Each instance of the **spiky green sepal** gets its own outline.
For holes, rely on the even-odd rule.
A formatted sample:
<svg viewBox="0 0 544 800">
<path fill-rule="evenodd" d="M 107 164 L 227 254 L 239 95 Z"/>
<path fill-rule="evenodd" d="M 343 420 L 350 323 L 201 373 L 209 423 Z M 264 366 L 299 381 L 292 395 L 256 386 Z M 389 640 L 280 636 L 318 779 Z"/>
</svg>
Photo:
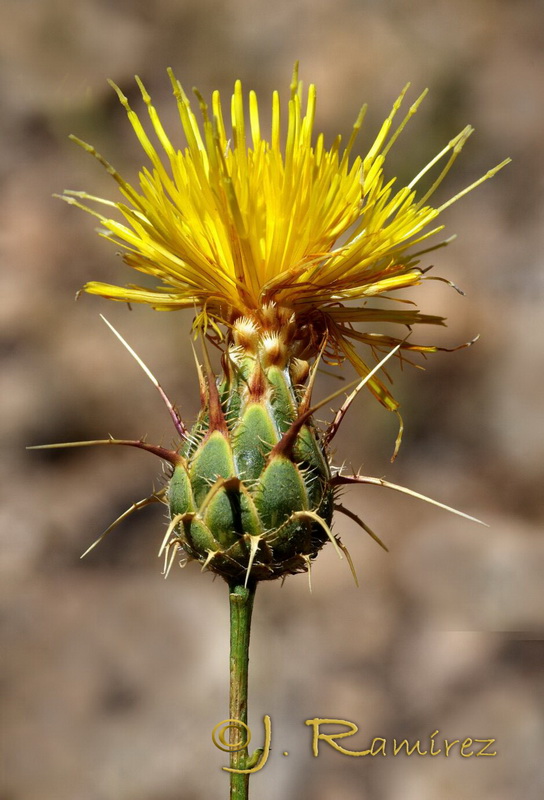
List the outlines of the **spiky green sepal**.
<svg viewBox="0 0 544 800">
<path fill-rule="evenodd" d="M 210 372 L 201 382 L 203 405 L 198 419 L 180 452 L 182 463 L 175 467 L 167 492 L 172 522 L 170 528 L 172 536 L 165 544 L 169 551 L 178 546 L 189 556 L 228 579 L 244 575 L 255 580 L 267 580 L 307 570 L 310 561 L 332 535 L 329 528 L 332 519 L 333 497 L 330 471 L 319 435 L 311 420 L 304 417 L 306 395 L 297 383 L 305 369 L 301 362 L 282 363 L 281 350 L 270 348 L 270 341 L 255 345 L 253 352 L 232 346 L 224 358 L 225 374 L 218 387 Z"/>
<path fill-rule="evenodd" d="M 190 434 L 154 376 L 114 327 L 107 323 L 155 385 L 167 407 L 183 444 L 175 451 L 140 440 L 108 439 L 39 445 L 28 449 L 44 449 L 101 445 L 129 446 L 149 452 L 170 465 L 172 472 L 168 485 L 134 504 L 118 517 L 82 555 L 89 553 L 128 515 L 157 501 L 169 505 L 172 518 L 159 553 L 165 553 L 165 571 L 167 575 L 179 549 L 229 580 L 238 581 L 245 573 L 245 584 L 307 570 L 328 537 L 340 557 L 344 554 L 356 580 L 348 550 L 330 530 L 333 509 L 347 515 L 385 549 L 379 537 L 358 516 L 333 499 L 333 493 L 346 484 L 374 484 L 409 495 L 482 525 L 480 520 L 415 491 L 378 478 L 358 474 L 346 475 L 336 468 L 332 476 L 326 452 L 351 404 L 364 385 L 399 349 L 398 344 L 355 387 L 321 437 L 312 422 L 312 415 L 348 387 L 311 406 L 311 392 L 317 361 L 310 374 L 307 362 L 299 360 L 292 351 L 302 354 L 288 315 L 280 332 L 259 332 L 253 322 L 245 318 L 235 322 L 224 359 L 224 377 L 219 387 L 207 364 L 208 381 L 199 373 L 203 410 Z"/>
</svg>

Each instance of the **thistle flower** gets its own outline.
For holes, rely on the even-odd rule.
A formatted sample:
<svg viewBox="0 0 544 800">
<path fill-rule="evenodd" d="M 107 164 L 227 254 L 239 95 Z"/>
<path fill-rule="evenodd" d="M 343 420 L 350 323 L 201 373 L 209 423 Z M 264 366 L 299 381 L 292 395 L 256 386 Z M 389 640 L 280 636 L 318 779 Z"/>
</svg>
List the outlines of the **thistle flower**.
<svg viewBox="0 0 544 800">
<path fill-rule="evenodd" d="M 346 475 L 331 465 L 329 446 L 351 404 L 365 384 L 383 406 L 398 413 L 398 403 L 377 373 L 390 356 L 405 358 L 406 351 L 428 353 L 440 348 L 420 345 L 405 337 L 415 324 L 443 325 L 441 316 L 424 315 L 411 302 L 397 297 L 395 293 L 430 279 L 420 257 L 446 242 L 426 242 L 443 229 L 436 221 L 443 210 L 480 183 L 495 174 L 503 163 L 445 203 L 434 208 L 429 202 L 473 130 L 467 126 L 405 186 L 398 189 L 382 170 L 388 152 L 423 99 L 423 93 L 394 128 L 406 86 L 365 157 L 351 156 L 366 110 L 363 107 L 343 150 L 339 136 L 327 150 L 323 135 L 313 136 L 316 90 L 310 85 L 303 112 L 303 90 L 295 66 L 283 138 L 278 93 L 273 94 L 270 141 L 261 136 L 257 98 L 250 92 L 248 126 L 240 82 L 232 94 L 230 132 L 226 129 L 219 94 L 214 92 L 210 109 L 197 91 L 200 124 L 185 93 L 171 72 L 186 148 L 177 149 L 166 133 L 142 83 L 137 78 L 157 142 L 150 139 L 125 96 L 114 86 L 151 165 L 141 169 L 138 189 L 131 185 L 90 145 L 78 142 L 101 162 L 116 181 L 123 199 L 117 203 L 78 192 L 65 192 L 64 199 L 97 216 L 102 225 L 101 234 L 123 248 L 125 261 L 132 268 L 155 277 L 160 283 L 152 289 L 91 282 L 83 288 L 90 293 L 129 303 L 140 302 L 159 310 L 194 309 L 193 330 L 222 349 L 222 374 L 216 380 L 204 345 L 204 369 L 197 363 L 202 411 L 190 432 L 156 379 L 117 331 L 114 332 L 136 359 L 163 397 L 181 441 L 174 451 L 144 441 L 119 439 L 52 445 L 54 447 L 106 444 L 141 447 L 171 465 L 167 486 L 127 509 L 89 550 L 130 513 L 156 501 L 168 504 L 170 519 L 159 553 L 164 554 L 167 575 L 179 552 L 225 578 L 230 589 L 230 796 L 232 800 L 248 800 L 249 774 L 265 765 L 271 738 L 265 722 L 265 746 L 250 755 L 247 746 L 248 651 L 252 611 L 258 581 L 304 572 L 327 540 L 354 569 L 348 551 L 330 528 L 334 511 L 343 512 L 382 544 L 366 523 L 338 502 L 338 488 L 348 484 L 380 484 L 468 516 L 403 487 L 360 474 Z M 314 423 L 314 411 L 332 398 L 312 405 L 312 389 L 320 361 L 340 364 L 347 359 L 361 378 L 323 433 Z M 442 160 L 443 165 L 436 178 L 421 194 L 415 187 Z M 393 323 L 403 328 L 399 336 L 375 332 L 375 323 Z M 122 222 L 90 208 L 85 201 L 116 209 Z M 410 303 L 411 309 L 392 307 L 393 302 Z M 373 367 L 359 346 L 378 362 Z"/>
<path fill-rule="evenodd" d="M 284 132 L 281 123 L 279 94 L 273 93 L 270 140 L 262 136 L 256 94 L 250 91 L 248 115 L 240 82 L 235 83 L 228 129 L 218 91 L 213 94 L 210 108 L 196 90 L 200 124 L 184 89 L 169 71 L 185 139 L 184 150 L 172 144 L 142 82 L 138 81 L 156 141 L 155 145 L 121 90 L 112 83 L 150 163 L 139 173 L 139 187 L 130 184 L 89 144 L 76 140 L 102 163 L 117 183 L 123 199 L 116 202 L 69 190 L 63 199 L 95 215 L 101 221 L 101 235 L 123 248 L 125 264 L 160 281 L 154 288 L 89 282 L 83 290 L 117 301 L 147 304 L 158 310 L 197 309 L 192 326 L 223 348 L 223 373 L 217 383 L 208 364 L 199 374 L 202 402 L 201 416 L 190 433 L 168 404 L 182 441 L 178 451 L 168 451 L 139 442 L 109 441 L 144 447 L 172 464 L 173 472 L 166 492 L 148 499 L 168 501 L 172 520 L 163 543 L 169 569 L 178 547 L 224 577 L 262 580 L 306 569 L 325 541 L 331 540 L 339 551 L 343 547 L 330 530 L 337 486 L 350 482 L 377 482 L 360 476 L 345 477 L 331 470 L 328 446 L 354 395 L 346 402 L 324 435 L 314 426 L 311 393 L 318 359 L 337 365 L 348 359 L 374 396 L 389 410 L 397 411 L 398 403 L 360 346 L 377 362 L 379 354 L 430 353 L 441 348 L 413 343 L 405 334 L 416 324 L 443 325 L 443 318 L 392 304 L 407 302 L 394 294 L 430 279 L 420 257 L 446 243 L 427 242 L 444 228 L 436 220 L 447 207 L 498 171 L 503 163 L 442 205 L 432 206 L 430 200 L 455 161 L 473 128 L 465 127 L 407 185 L 400 188 L 384 177 L 385 157 L 425 96 L 425 91 L 393 127 L 408 87 L 401 93 L 365 157 L 351 155 L 366 112 L 362 107 L 345 148 L 339 136 L 328 149 L 323 135 L 313 136 L 317 90 L 310 84 L 306 99 L 295 67 Z M 419 183 L 439 162 L 443 165 L 430 187 L 418 194 Z M 393 323 L 403 328 L 399 336 L 373 331 L 376 323 Z M 93 209 L 85 201 L 107 207 L 107 214 Z M 110 208 L 120 212 L 120 219 L 109 218 Z"/>
</svg>

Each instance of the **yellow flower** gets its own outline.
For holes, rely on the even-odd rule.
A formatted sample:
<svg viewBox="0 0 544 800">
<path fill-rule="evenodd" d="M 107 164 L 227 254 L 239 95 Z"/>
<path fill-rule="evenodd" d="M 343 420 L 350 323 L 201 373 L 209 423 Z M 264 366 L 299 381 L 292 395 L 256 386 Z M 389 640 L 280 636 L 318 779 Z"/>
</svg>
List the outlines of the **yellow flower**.
<svg viewBox="0 0 544 800">
<path fill-rule="evenodd" d="M 425 91 L 411 106 L 395 130 L 392 125 L 408 87 L 403 90 L 365 157 L 351 155 L 366 109 L 362 108 L 345 149 L 339 136 L 327 150 L 323 135 L 313 136 L 317 90 L 310 84 L 304 109 L 303 90 L 295 67 L 287 113 L 286 131 L 282 132 L 278 92 L 273 93 L 270 141 L 262 137 L 256 94 L 249 92 L 249 115 L 245 113 L 242 87 L 238 80 L 232 97 L 230 131 L 225 124 L 219 92 L 213 94 L 210 109 L 197 91 L 201 124 L 179 82 L 169 71 L 186 142 L 184 150 L 171 143 L 144 86 L 138 81 L 157 142 L 153 143 L 121 90 L 112 83 L 151 165 L 139 173 L 139 188 L 132 186 L 89 145 L 76 140 L 102 163 L 117 182 L 123 199 L 115 203 L 80 192 L 66 192 L 63 198 L 97 216 L 103 227 L 101 234 L 123 248 L 126 264 L 161 281 L 154 289 L 90 282 L 84 290 L 117 301 L 146 303 L 159 310 L 198 309 L 193 325 L 217 337 L 224 326 L 228 337 L 234 323 L 244 317 L 263 334 L 278 332 L 290 320 L 293 325 L 293 354 L 306 358 L 316 355 L 324 345 L 327 360 L 336 364 L 347 358 L 362 376 L 371 371 L 352 343 L 368 345 L 375 354 L 400 342 L 402 350 L 433 352 L 437 347 L 416 345 L 399 338 L 353 327 L 385 322 L 410 327 L 416 323 L 443 324 L 443 318 L 372 303 L 373 297 L 392 302 L 391 292 L 419 284 L 426 277 L 419 263 L 420 256 L 444 244 L 427 245 L 426 240 L 443 229 L 435 220 L 446 207 L 499 170 L 506 161 L 448 201 L 434 208 L 429 202 L 473 129 L 466 127 L 404 187 L 396 188 L 394 179 L 386 181 L 383 170 L 387 153 L 424 97 Z M 374 376 L 367 385 L 385 406 L 394 411 L 398 405 L 387 387 Z M 445 164 L 430 187 L 418 197 L 416 185 L 442 159 Z M 82 204 L 82 198 L 119 210 L 124 220 L 115 220 Z"/>
</svg>

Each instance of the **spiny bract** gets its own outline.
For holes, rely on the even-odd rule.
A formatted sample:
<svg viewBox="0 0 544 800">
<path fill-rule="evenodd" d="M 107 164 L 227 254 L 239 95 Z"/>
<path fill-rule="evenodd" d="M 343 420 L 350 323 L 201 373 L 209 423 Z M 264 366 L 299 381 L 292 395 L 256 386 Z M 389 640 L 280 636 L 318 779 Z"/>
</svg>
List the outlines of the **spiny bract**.
<svg viewBox="0 0 544 800">
<path fill-rule="evenodd" d="M 260 581 L 307 569 L 308 564 L 329 537 L 333 506 L 330 470 L 317 432 L 308 413 L 309 392 L 302 387 L 308 374 L 307 362 L 289 359 L 287 342 L 293 323 L 286 322 L 282 335 L 259 336 L 249 320 L 242 320 L 235 326 L 232 344 L 224 356 L 224 377 L 217 388 L 212 376 L 201 378 L 203 405 L 199 419 L 181 449 L 181 463 L 175 466 L 167 494 L 175 537 L 167 541 L 169 551 L 177 544 L 212 570 L 233 578 L 245 573 Z"/>
</svg>

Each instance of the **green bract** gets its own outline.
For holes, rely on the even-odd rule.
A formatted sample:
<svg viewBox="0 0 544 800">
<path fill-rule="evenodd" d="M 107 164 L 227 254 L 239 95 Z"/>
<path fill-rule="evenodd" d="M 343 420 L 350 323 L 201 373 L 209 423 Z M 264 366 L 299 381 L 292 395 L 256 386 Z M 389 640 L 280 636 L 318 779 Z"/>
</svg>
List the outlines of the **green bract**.
<svg viewBox="0 0 544 800">
<path fill-rule="evenodd" d="M 223 376 L 216 382 L 205 349 L 206 379 L 198 366 L 202 410 L 193 429 L 189 431 L 152 373 L 110 323 L 106 323 L 132 354 L 158 390 L 169 411 L 182 443 L 174 451 L 144 440 L 110 439 L 42 445 L 37 449 L 99 445 L 128 446 L 148 451 L 171 466 L 168 485 L 126 509 L 86 551 L 85 556 L 130 514 L 155 502 L 168 504 L 171 519 L 158 554 L 165 557 L 165 575 L 169 573 L 180 549 L 188 559 L 198 560 L 205 568 L 223 576 L 229 583 L 258 582 L 309 570 L 312 561 L 328 538 L 341 558 L 344 553 L 356 581 L 355 572 L 347 549 L 330 529 L 333 510 L 342 512 L 387 550 L 377 535 L 354 513 L 335 500 L 335 492 L 346 486 L 360 484 L 380 485 L 410 495 L 477 522 L 473 517 L 409 489 L 378 478 L 357 474 L 344 476 L 341 469 L 331 467 L 328 448 L 352 402 L 370 378 L 399 350 L 399 344 L 391 350 L 346 398 L 323 433 L 318 432 L 311 415 L 351 387 L 346 387 L 311 406 L 312 389 L 319 357 L 309 369 L 304 342 L 294 338 L 292 321 L 287 317 L 280 331 L 260 330 L 251 319 L 241 318 L 233 326 L 222 358 Z"/>
<path fill-rule="evenodd" d="M 203 402 L 200 415 L 180 451 L 180 462 L 175 467 L 166 493 L 172 521 L 169 531 L 172 536 L 164 545 L 173 553 L 178 544 L 189 557 L 200 561 L 208 568 L 226 577 L 249 576 L 256 580 L 266 580 L 305 570 L 329 537 L 333 505 L 330 471 L 319 435 L 304 409 L 305 392 L 293 380 L 293 367 L 267 364 L 268 356 L 259 346 L 255 354 L 232 347 L 227 354 L 225 376 L 217 388 L 212 376 L 201 383 Z"/>
</svg>

